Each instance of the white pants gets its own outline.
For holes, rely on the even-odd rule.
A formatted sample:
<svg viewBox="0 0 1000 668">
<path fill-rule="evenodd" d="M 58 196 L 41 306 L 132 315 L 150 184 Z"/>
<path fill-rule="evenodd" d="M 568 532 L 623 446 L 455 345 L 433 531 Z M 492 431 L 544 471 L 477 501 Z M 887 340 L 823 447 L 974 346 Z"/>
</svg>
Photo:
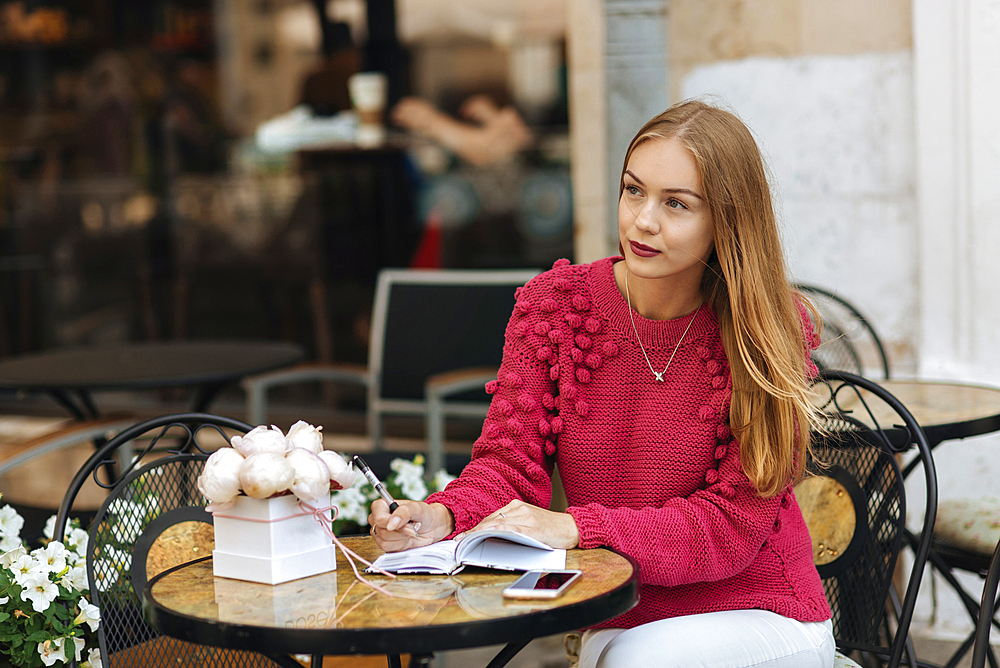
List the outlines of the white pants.
<svg viewBox="0 0 1000 668">
<path fill-rule="evenodd" d="M 629 629 L 603 629 L 589 630 L 584 632 L 578 668 L 833 668 L 835 645 L 830 621 L 809 623 L 797 621 L 766 610 L 748 609 L 684 616 L 656 621 Z"/>
</svg>

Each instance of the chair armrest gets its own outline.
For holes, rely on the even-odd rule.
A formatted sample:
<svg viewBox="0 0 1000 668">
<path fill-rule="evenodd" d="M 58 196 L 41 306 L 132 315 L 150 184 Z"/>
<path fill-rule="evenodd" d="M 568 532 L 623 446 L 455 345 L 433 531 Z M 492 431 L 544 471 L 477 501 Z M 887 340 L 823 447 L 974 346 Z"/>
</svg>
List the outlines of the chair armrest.
<svg viewBox="0 0 1000 668">
<path fill-rule="evenodd" d="M 481 388 L 489 381 L 496 379 L 498 369 L 489 367 L 470 367 L 436 374 L 428 378 L 425 384 L 425 395 L 427 402 L 426 427 L 427 449 L 427 465 L 425 470 L 431 475 L 443 468 L 444 462 L 444 435 L 445 398 L 458 393 Z M 488 408 L 488 403 L 484 403 L 483 414 Z"/>
<path fill-rule="evenodd" d="M 328 381 L 365 386 L 370 386 L 370 375 L 367 367 L 362 365 L 349 364 L 309 363 L 244 378 L 240 383 L 247 395 L 247 422 L 252 425 L 266 424 L 267 414 L 267 393 L 270 388 L 309 381 Z"/>
<path fill-rule="evenodd" d="M 108 433 L 121 431 L 133 425 L 137 420 L 133 417 L 117 416 L 83 422 L 75 422 L 56 430 L 11 446 L 3 448 L 0 463 L 0 476 L 37 457 L 78 444 L 84 441 L 107 437 Z"/>
<path fill-rule="evenodd" d="M 481 388 L 490 381 L 496 379 L 498 370 L 494 367 L 472 367 L 440 373 L 430 376 L 425 383 L 425 395 L 430 402 L 432 397 L 443 399 L 451 395 L 470 390 Z"/>
</svg>

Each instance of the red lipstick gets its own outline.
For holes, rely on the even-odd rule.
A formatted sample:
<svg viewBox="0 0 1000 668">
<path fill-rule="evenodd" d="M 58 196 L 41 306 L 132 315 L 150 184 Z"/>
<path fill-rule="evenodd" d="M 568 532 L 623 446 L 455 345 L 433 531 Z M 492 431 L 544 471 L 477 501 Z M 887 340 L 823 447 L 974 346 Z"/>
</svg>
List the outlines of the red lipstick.
<svg viewBox="0 0 1000 668">
<path fill-rule="evenodd" d="M 630 246 L 633 253 L 640 257 L 652 257 L 659 254 L 661 252 L 657 250 L 634 241 L 630 241 Z"/>
</svg>

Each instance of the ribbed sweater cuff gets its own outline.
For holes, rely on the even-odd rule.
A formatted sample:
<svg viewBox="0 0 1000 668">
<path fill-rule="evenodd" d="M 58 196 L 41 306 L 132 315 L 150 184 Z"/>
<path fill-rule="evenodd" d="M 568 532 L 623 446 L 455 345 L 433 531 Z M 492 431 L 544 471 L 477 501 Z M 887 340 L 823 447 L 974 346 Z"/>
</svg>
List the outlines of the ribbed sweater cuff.
<svg viewBox="0 0 1000 668">
<path fill-rule="evenodd" d="M 441 503 L 447 507 L 451 512 L 454 518 L 455 524 L 455 531 L 448 538 L 454 537 L 454 535 L 467 531 L 476 525 L 479 520 L 470 512 L 470 507 L 466 504 L 462 503 L 460 499 L 456 503 L 456 499 L 446 491 L 430 495 L 425 501 L 428 503 Z"/>
<path fill-rule="evenodd" d="M 604 533 L 604 524 L 600 517 L 590 507 L 585 506 L 581 507 L 570 507 L 566 510 L 575 520 L 579 534 L 579 542 L 578 547 L 588 549 L 608 545 L 608 538 Z"/>
</svg>

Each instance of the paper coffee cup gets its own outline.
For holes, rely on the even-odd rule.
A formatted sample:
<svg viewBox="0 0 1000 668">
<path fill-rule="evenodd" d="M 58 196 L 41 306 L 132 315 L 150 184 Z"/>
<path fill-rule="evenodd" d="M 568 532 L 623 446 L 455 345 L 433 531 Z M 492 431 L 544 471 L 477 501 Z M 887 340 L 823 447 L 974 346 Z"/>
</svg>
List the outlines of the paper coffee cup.
<svg viewBox="0 0 1000 668">
<path fill-rule="evenodd" d="M 387 94 L 388 82 L 385 74 L 378 72 L 363 72 L 352 75 L 348 80 L 348 91 L 358 119 L 359 124 L 357 140 L 359 144 L 371 145 L 381 142 L 385 135 L 384 122 L 384 112 L 387 100 Z"/>
</svg>

